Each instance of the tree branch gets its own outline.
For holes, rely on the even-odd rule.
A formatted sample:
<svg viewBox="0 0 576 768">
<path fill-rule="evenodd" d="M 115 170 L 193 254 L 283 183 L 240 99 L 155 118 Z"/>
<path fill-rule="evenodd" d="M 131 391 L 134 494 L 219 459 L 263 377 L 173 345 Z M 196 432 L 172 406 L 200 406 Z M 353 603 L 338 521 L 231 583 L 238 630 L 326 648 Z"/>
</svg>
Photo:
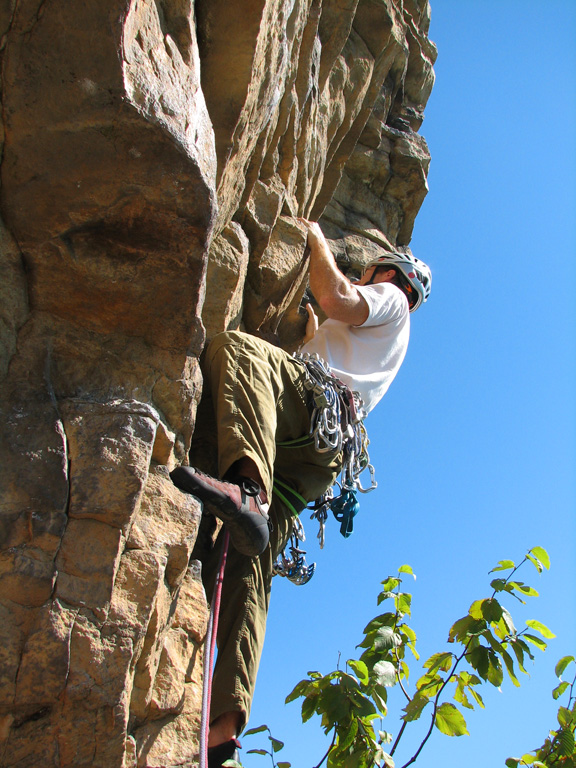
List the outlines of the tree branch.
<svg viewBox="0 0 576 768">
<path fill-rule="evenodd" d="M 328 756 L 335 743 L 336 737 L 336 729 L 334 729 L 334 733 L 331 744 L 330 745 L 327 751 L 319 763 L 315 766 L 312 768 L 321 768 L 322 764 L 324 763 Z"/>
</svg>

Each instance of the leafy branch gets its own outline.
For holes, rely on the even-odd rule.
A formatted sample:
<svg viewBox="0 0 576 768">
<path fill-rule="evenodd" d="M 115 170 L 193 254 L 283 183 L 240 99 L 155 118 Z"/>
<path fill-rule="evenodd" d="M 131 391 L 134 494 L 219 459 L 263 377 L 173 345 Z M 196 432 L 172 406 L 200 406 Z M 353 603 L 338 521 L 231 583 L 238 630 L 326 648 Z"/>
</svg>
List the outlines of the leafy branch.
<svg viewBox="0 0 576 768">
<path fill-rule="evenodd" d="M 273 737 L 269 728 L 267 725 L 263 725 L 247 730 L 243 735 L 248 736 L 267 731 L 271 749 L 270 750 L 262 749 L 249 749 L 246 754 L 253 754 L 266 755 L 270 756 L 273 768 L 291 768 L 291 763 L 287 762 L 280 762 L 276 763 L 275 759 L 275 755 L 284 748 L 284 742 Z M 241 764 L 235 761 L 231 760 L 222 764 L 227 768 L 242 768 Z"/>
<path fill-rule="evenodd" d="M 555 635 L 538 620 L 527 620 L 525 629 L 517 631 L 510 613 L 500 602 L 502 597 L 511 596 L 523 603 L 527 597 L 537 596 L 537 591 L 516 578 L 517 571 L 527 563 L 532 563 L 539 573 L 550 567 L 548 553 L 541 547 L 534 547 L 517 566 L 512 560 L 501 560 L 491 572 L 509 573 L 491 580 L 491 596 L 472 603 L 467 614 L 453 624 L 449 632 L 448 643 L 461 645 L 460 652 L 444 651 L 433 654 L 423 665 L 425 672 L 417 681 L 412 695 L 408 691 L 409 668 L 406 658 L 406 648 L 417 660 L 416 634 L 406 621 L 411 615 L 412 595 L 401 589 L 404 574 L 415 576 L 410 565 L 402 565 L 397 575 L 384 580 L 377 602 L 392 601 L 393 609 L 375 617 L 364 630 L 364 639 L 358 646 L 364 650 L 360 658 L 347 660 L 346 670 L 338 669 L 326 675 L 314 671 L 296 685 L 285 702 L 302 698 L 302 718 L 305 723 L 316 713 L 326 734 L 333 733 L 332 744 L 317 768 L 326 760 L 328 768 L 345 765 L 350 768 L 395 767 L 394 755 L 409 725 L 430 709 L 430 726 L 414 754 L 401 768 L 406 768 L 416 761 L 435 727 L 448 736 L 469 734 L 462 709 L 473 709 L 475 704 L 485 707 L 478 689 L 484 682 L 499 687 L 506 671 L 515 686 L 520 686 L 517 670 L 526 674 L 525 658 L 534 659 L 531 646 L 545 651 L 546 641 Z M 397 685 L 407 700 L 400 730 L 389 753 L 383 747 L 392 742 L 392 736 L 385 731 L 375 729 L 374 722 L 386 716 L 388 689 Z M 441 700 L 451 684 L 453 702 Z"/>
<path fill-rule="evenodd" d="M 574 656 L 565 656 L 556 664 L 555 673 L 560 682 L 552 691 L 553 698 L 557 700 L 568 691 L 568 700 L 565 706 L 560 705 L 557 715 L 559 729 L 551 730 L 542 747 L 524 755 L 520 758 L 511 757 L 506 760 L 506 767 L 511 768 L 516 768 L 516 766 L 533 766 L 537 768 L 576 768 L 576 743 L 575 739 L 576 719 L 576 672 L 571 682 L 561 680 L 562 676 L 567 667 L 576 661 Z"/>
<path fill-rule="evenodd" d="M 512 560 L 502 560 L 491 572 L 511 571 L 506 578 L 495 578 L 490 585 L 493 591 L 490 597 L 473 602 L 467 615 L 455 622 L 449 633 L 448 642 L 462 645 L 461 653 L 445 652 L 433 654 L 423 665 L 429 671 L 416 682 L 417 691 L 405 708 L 404 723 L 419 719 L 428 703 L 432 704 L 430 727 L 414 755 L 401 768 L 405 768 L 415 762 L 435 727 L 448 736 L 469 734 L 463 713 L 456 705 L 449 702 L 440 703 L 440 698 L 449 684 L 456 684 L 453 700 L 463 708 L 474 709 L 473 701 L 484 709 L 483 700 L 476 688 L 484 681 L 498 687 L 503 683 L 504 674 L 502 661 L 515 687 L 520 685 L 510 651 L 512 651 L 519 669 L 527 675 L 524 665 L 525 655 L 534 660 L 528 641 L 543 651 L 547 643 L 539 637 L 529 633 L 528 629 L 536 630 L 548 639 L 554 637 L 553 633 L 540 622 L 528 619 L 526 629 L 518 633 L 509 612 L 495 596 L 500 593 L 509 594 L 525 604 L 523 597 L 538 595 L 537 591 L 523 582 L 515 580 L 515 573 L 527 562 L 531 562 L 540 573 L 551 565 L 544 548 L 537 547 L 530 550 L 517 566 Z M 462 661 L 467 662 L 473 671 L 456 672 Z M 398 746 L 399 738 L 393 748 Z"/>
</svg>

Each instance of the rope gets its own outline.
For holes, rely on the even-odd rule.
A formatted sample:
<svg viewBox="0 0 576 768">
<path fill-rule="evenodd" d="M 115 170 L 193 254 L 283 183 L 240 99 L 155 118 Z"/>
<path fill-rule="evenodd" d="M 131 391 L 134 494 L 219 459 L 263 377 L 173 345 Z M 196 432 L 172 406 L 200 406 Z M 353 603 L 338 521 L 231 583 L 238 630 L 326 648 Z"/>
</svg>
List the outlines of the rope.
<svg viewBox="0 0 576 768">
<path fill-rule="evenodd" d="M 223 581 L 229 543 L 229 532 L 225 529 L 220 559 L 209 617 L 205 643 L 205 653 L 203 669 L 203 684 L 200 741 L 200 768 L 208 768 L 208 758 L 207 754 L 208 746 L 209 718 L 211 699 L 213 670 L 222 588 Z"/>
</svg>

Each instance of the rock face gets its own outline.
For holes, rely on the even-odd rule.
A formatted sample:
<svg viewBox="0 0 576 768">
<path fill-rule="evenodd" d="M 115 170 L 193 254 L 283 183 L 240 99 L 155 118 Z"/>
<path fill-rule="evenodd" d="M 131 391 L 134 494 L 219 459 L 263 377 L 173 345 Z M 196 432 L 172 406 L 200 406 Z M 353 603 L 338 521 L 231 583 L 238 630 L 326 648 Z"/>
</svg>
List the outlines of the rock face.
<svg viewBox="0 0 576 768">
<path fill-rule="evenodd" d="M 0 765 L 26 766 L 191 766 L 197 763 L 202 650 L 207 610 L 197 562 L 191 556 L 201 512 L 198 503 L 173 488 L 167 471 L 187 459 L 202 385 L 198 359 L 206 339 L 221 330 L 242 327 L 291 349 L 302 335 L 304 319 L 298 308 L 307 284 L 304 235 L 293 216 L 319 217 L 343 269 L 360 267 L 377 248 L 407 247 L 425 190 L 429 157 L 424 139 L 417 134 L 433 81 L 434 45 L 427 39 L 429 8 L 426 0 L 111 0 L 62 3 L 55 0 L 6 0 L 0 9 L 2 88 L 0 235 L 1 442 L 0 453 Z"/>
</svg>

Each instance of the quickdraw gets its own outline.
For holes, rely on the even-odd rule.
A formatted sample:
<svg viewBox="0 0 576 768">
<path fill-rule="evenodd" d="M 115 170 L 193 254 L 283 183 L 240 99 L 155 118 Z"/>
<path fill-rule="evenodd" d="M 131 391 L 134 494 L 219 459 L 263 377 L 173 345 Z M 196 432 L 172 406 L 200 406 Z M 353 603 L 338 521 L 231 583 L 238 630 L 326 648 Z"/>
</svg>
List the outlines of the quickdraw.
<svg viewBox="0 0 576 768">
<path fill-rule="evenodd" d="M 315 571 L 316 563 L 307 566 L 305 558 L 306 551 L 300 548 L 300 543 L 305 541 L 305 534 L 303 525 L 299 518 L 295 517 L 293 520 L 293 531 L 288 544 L 280 554 L 274 563 L 273 570 L 274 575 L 279 575 L 287 578 L 293 583 L 297 585 L 304 585 L 311 579 Z M 289 549 L 289 555 L 286 553 Z"/>
<path fill-rule="evenodd" d="M 353 532 L 353 519 L 359 510 L 358 493 L 368 493 L 377 487 L 374 468 L 370 461 L 368 451 L 369 440 L 363 421 L 366 415 L 361 397 L 357 392 L 353 392 L 331 372 L 329 367 L 317 354 L 299 353 L 293 356 L 302 362 L 306 371 L 305 387 L 312 393 L 314 405 L 311 418 L 310 434 L 307 441 L 294 441 L 300 445 L 314 443 L 316 450 L 321 453 L 331 451 L 342 454 L 342 464 L 340 480 L 335 483 L 340 489 L 339 496 L 334 496 L 334 486 L 330 487 L 320 498 L 307 507 L 312 512 L 311 517 L 319 522 L 318 537 L 321 549 L 325 545 L 325 525 L 330 509 L 340 524 L 340 532 L 346 539 Z M 295 517 L 295 525 L 289 544 L 276 560 L 273 573 L 286 577 L 298 585 L 307 583 L 314 573 L 315 563 L 310 566 L 305 564 L 305 552 L 300 545 L 305 539 L 304 529 L 299 518 Z M 370 485 L 364 488 L 360 477 L 365 471 L 369 471 Z M 285 554 L 288 548 L 291 555 Z"/>
<path fill-rule="evenodd" d="M 316 450 L 320 453 L 330 451 L 343 452 L 340 490 L 358 491 L 362 493 L 368 493 L 377 487 L 374 468 L 369 459 L 368 449 L 369 441 L 363 421 L 366 415 L 359 392 L 353 392 L 333 374 L 327 364 L 317 354 L 300 353 L 294 357 L 304 363 L 306 370 L 305 387 L 312 392 L 314 403 L 310 432 L 314 439 Z M 370 474 L 370 486 L 366 488 L 362 487 L 361 476 L 366 469 Z"/>
</svg>

